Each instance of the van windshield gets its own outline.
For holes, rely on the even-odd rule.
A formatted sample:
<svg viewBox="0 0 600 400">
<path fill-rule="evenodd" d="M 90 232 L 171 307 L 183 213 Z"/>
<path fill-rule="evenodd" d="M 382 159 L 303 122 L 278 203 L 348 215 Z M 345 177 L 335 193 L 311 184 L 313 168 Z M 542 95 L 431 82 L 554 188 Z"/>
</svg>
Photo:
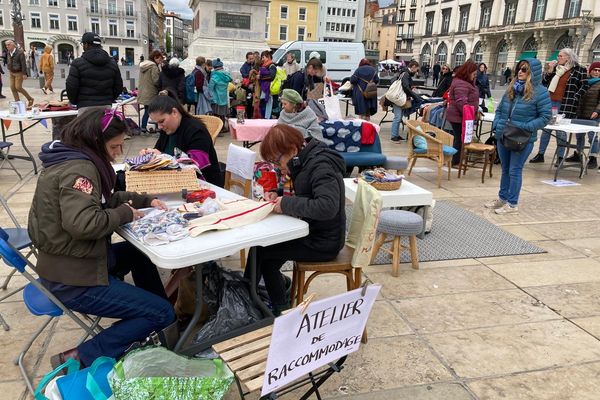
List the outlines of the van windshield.
<svg viewBox="0 0 600 400">
<path fill-rule="evenodd" d="M 283 56 L 286 52 L 287 48 L 285 47 L 281 47 L 275 51 L 272 58 L 275 63 L 277 63 Z"/>
</svg>

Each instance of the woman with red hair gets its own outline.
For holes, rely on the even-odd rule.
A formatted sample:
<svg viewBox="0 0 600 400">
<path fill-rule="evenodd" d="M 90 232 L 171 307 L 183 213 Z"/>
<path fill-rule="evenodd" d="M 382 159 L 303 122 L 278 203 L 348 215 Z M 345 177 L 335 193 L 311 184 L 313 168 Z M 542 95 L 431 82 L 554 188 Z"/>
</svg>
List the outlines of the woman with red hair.
<svg viewBox="0 0 600 400">
<path fill-rule="evenodd" d="M 453 147 L 458 150 L 456 154 L 454 154 L 452 162 L 453 166 L 459 164 L 462 145 L 462 130 L 463 108 L 466 105 L 471 105 L 478 109 L 479 101 L 479 92 L 475 82 L 477 74 L 477 66 L 473 61 L 469 60 L 457 69 L 451 85 L 449 89 L 449 102 L 446 119 L 451 123 L 454 137 Z"/>
<path fill-rule="evenodd" d="M 350 79 L 351 83 L 353 84 L 352 95 L 352 103 L 354 104 L 355 112 L 360 118 L 368 121 L 371 115 L 374 115 L 377 111 L 377 96 L 366 98 L 363 94 L 369 82 L 373 82 L 376 84 L 380 81 L 376 70 L 367 59 L 362 59 L 359 64 L 359 66 L 354 72 Z"/>
</svg>

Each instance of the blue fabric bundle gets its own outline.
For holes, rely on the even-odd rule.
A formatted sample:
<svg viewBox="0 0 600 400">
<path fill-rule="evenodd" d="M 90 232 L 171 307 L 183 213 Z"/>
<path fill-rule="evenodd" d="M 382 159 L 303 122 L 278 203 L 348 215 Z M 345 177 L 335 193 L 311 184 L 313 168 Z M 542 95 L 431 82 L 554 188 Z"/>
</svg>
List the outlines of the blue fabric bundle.
<svg viewBox="0 0 600 400">
<path fill-rule="evenodd" d="M 356 121 L 330 121 L 329 120 L 320 122 L 324 139 L 323 141 L 331 148 L 339 152 L 347 152 L 351 153 L 360 151 L 362 134 L 362 122 Z"/>
</svg>

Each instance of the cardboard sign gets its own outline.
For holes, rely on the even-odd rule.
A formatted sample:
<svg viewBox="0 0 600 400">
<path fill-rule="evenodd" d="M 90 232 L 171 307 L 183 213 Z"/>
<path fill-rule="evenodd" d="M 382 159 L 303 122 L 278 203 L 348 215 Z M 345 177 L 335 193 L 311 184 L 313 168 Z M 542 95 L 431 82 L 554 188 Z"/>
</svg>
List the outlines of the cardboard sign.
<svg viewBox="0 0 600 400">
<path fill-rule="evenodd" d="M 310 303 L 302 314 L 302 307 L 297 307 L 286 314 L 275 319 L 265 372 L 261 396 L 268 394 L 309 373 L 320 367 L 358 350 L 365 327 L 373 304 L 381 288 L 381 285 L 369 285 L 363 297 L 362 288 Z"/>
</svg>

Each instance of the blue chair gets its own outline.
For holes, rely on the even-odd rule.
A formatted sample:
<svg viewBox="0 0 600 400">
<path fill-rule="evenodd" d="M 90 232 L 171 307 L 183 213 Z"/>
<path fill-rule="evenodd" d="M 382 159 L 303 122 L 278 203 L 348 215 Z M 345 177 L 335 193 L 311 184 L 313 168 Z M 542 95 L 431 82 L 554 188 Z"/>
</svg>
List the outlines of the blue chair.
<svg viewBox="0 0 600 400">
<path fill-rule="evenodd" d="M 5 198 L 0 195 L 0 203 L 4 208 L 9 217 L 12 221 L 15 227 L 13 228 L 4 228 L 4 230 L 8 235 L 8 240 L 10 244 L 18 250 L 29 249 L 29 250 L 25 257 L 28 258 L 32 255 L 37 255 L 35 249 L 29 236 L 26 228 L 21 227 L 19 223 L 9 207 Z M 19 292 L 25 287 L 21 285 L 21 287 L 14 289 L 0 297 L 0 302 L 1 302 Z M 8 285 L 12 277 L 17 272 L 14 268 L 9 275 L 5 279 L 0 288 L 2 290 L 7 290 Z M 9 331 L 10 327 L 0 314 L 0 325 L 2 325 L 5 331 Z"/>
<path fill-rule="evenodd" d="M 24 364 L 24 358 L 27 352 L 35 341 L 45 329 L 54 319 L 64 314 L 68 316 L 84 330 L 85 334 L 79 343 L 85 341 L 89 336 L 93 336 L 102 329 L 99 325 L 100 316 L 93 319 L 84 314 L 84 318 L 91 322 L 89 325 L 67 308 L 50 292 L 36 279 L 26 270 L 28 266 L 33 269 L 32 263 L 25 258 L 9 241 L 9 235 L 0 227 L 0 256 L 8 266 L 12 267 L 23 275 L 29 282 L 24 288 L 23 293 L 24 303 L 32 315 L 41 316 L 47 316 L 48 318 L 25 345 L 15 360 L 15 365 L 19 366 L 21 374 L 31 394 L 33 395 L 34 389 Z"/>
</svg>

